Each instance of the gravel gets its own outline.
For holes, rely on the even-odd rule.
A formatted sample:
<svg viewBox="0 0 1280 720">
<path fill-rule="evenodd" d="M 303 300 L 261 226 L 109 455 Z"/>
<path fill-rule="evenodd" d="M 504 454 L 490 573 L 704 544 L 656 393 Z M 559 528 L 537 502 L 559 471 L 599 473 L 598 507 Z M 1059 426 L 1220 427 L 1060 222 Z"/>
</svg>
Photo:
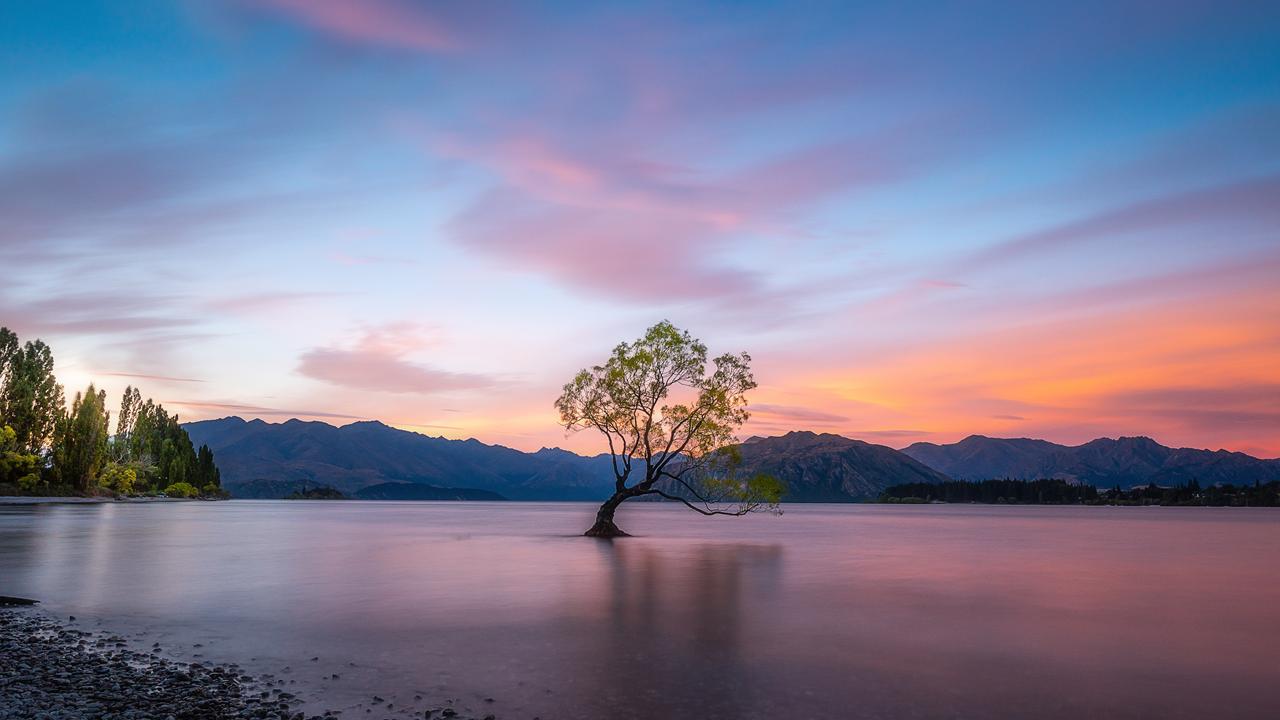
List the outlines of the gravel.
<svg viewBox="0 0 1280 720">
<path fill-rule="evenodd" d="M 129 649 L 127 639 L 104 631 L 90 632 L 66 626 L 33 610 L 0 608 L 0 717 L 9 720 L 326 720 L 344 715 L 341 710 L 326 710 L 321 714 L 308 715 L 297 709 L 303 702 L 290 693 L 272 686 L 272 678 L 247 675 L 235 663 L 221 664 L 175 661 L 160 656 L 158 647 L 142 652 Z M 415 711 L 405 708 L 389 714 L 398 718 L 454 715 L 452 708 Z M 351 717 L 370 717 L 371 712 L 392 710 L 364 704 L 348 709 Z"/>
</svg>

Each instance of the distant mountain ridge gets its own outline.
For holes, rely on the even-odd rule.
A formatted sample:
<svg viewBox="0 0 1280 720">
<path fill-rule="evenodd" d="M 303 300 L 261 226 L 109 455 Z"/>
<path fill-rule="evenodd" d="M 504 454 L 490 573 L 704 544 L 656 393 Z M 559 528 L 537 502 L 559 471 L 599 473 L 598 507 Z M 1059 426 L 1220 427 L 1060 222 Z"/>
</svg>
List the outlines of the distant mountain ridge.
<svg viewBox="0 0 1280 720">
<path fill-rule="evenodd" d="M 767 438 L 751 437 L 738 447 L 743 463 L 741 471 L 748 474 L 767 473 L 787 482 L 788 489 L 783 501 L 798 502 L 846 502 L 875 498 L 886 488 L 896 484 L 926 482 L 932 483 L 948 480 L 945 475 L 892 448 L 827 433 L 819 434 L 808 431 L 793 431 L 781 436 Z"/>
<path fill-rule="evenodd" d="M 195 443 L 209 445 L 218 459 L 224 485 L 237 497 L 284 497 L 305 487 L 329 486 L 355 497 L 410 498 L 461 497 L 468 490 L 486 491 L 514 500 L 604 500 L 613 489 L 612 463 L 608 455 L 586 457 L 558 448 L 543 448 L 533 454 L 473 440 L 452 440 L 395 429 L 379 422 L 360 422 L 340 427 L 298 420 L 275 423 L 232 417 L 184 425 Z M 796 431 L 777 438 L 752 438 L 741 446 L 744 473 L 771 473 L 789 484 L 786 502 L 840 502 L 875 498 L 884 487 L 910 482 L 936 482 L 946 477 L 891 448 L 829 434 Z M 405 482 L 433 488 L 421 491 L 404 487 Z"/>
<path fill-rule="evenodd" d="M 339 427 L 294 419 L 278 424 L 232 417 L 184 424 L 194 444 L 208 444 L 215 453 L 225 487 L 237 497 L 279 498 L 308 487 L 330 486 L 351 497 L 413 499 L 604 500 L 613 490 L 612 464 L 609 455 L 583 456 L 555 447 L 530 453 L 474 440 L 451 440 L 397 429 L 372 420 Z M 1219 482 L 1239 484 L 1280 479 L 1280 460 L 1261 460 L 1241 453 L 1168 448 L 1148 438 L 1099 439 L 1074 447 L 1029 438 L 1004 439 L 973 436 L 952 444 L 915 443 L 902 451 L 833 434 L 794 431 L 778 437 L 750 437 L 739 446 L 743 473 L 770 473 L 788 484 L 784 502 L 845 502 L 873 499 L 889 486 L 911 483 L 935 483 L 951 478 L 960 480 L 1060 478 L 1105 487 L 1130 487 L 1151 482 L 1172 486 L 1195 478 L 1203 485 Z"/>
<path fill-rule="evenodd" d="M 1265 460 L 1237 452 L 1167 447 L 1147 437 L 1100 438 L 1077 446 L 1062 445 L 1042 440 L 1023 438 L 1007 439 L 973 435 L 955 443 L 943 444 L 920 442 L 903 449 L 903 453 L 957 480 L 1060 478 L 1107 488 L 1117 485 L 1128 488 L 1153 482 L 1159 485 L 1176 485 L 1196 479 L 1201 485 L 1219 483 L 1242 484 L 1280 479 L 1280 460 Z"/>
<path fill-rule="evenodd" d="M 452 440 L 400 430 L 376 421 L 359 422 L 339 427 L 320 422 L 307 422 L 295 419 L 280 424 L 232 417 L 184 424 L 194 443 L 207 443 L 216 455 L 224 486 L 239 497 L 282 497 L 304 486 L 330 485 L 348 495 L 358 495 L 361 489 L 386 483 L 413 483 L 445 489 L 471 489 L 488 491 L 513 500 L 593 500 L 607 494 L 612 482 L 607 455 L 588 459 L 562 450 L 533 454 L 473 440 Z"/>
</svg>

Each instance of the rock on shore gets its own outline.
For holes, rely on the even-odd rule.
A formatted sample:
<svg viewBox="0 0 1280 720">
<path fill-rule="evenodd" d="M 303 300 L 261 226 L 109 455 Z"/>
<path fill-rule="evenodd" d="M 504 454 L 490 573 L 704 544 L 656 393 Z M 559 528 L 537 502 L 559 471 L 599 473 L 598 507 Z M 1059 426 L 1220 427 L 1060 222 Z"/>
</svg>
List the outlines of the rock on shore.
<svg viewBox="0 0 1280 720">
<path fill-rule="evenodd" d="M 187 720 L 301 720 L 307 716 L 291 709 L 298 701 L 279 689 L 270 690 L 250 676 L 239 673 L 235 665 L 206 665 L 199 663 L 182 663 L 127 649 L 124 638 L 105 633 L 92 633 L 65 627 L 42 616 L 0 608 L 0 717 L 15 720 L 124 720 L 128 719 Z"/>
<path fill-rule="evenodd" d="M 415 702 L 396 705 L 380 696 L 346 707 L 309 715 L 299 710 L 305 701 L 279 687 L 285 683 L 271 674 L 249 675 L 236 664 L 181 662 L 162 657 L 159 642 L 145 653 L 130 649 L 128 639 L 105 631 L 90 632 L 62 624 L 34 609 L 0 607 L 0 718 L 11 720 L 328 720 L 344 715 L 375 720 L 389 719 L 462 720 L 469 718 L 497 719 L 492 713 L 470 714 L 451 706 L 455 700 L 424 709 Z"/>
</svg>

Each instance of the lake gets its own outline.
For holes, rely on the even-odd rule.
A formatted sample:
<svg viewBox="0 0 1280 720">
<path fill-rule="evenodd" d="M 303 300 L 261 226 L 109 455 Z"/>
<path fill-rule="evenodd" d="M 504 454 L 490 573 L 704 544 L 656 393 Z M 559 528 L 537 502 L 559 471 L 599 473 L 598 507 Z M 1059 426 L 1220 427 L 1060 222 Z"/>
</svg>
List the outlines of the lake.
<svg viewBox="0 0 1280 720">
<path fill-rule="evenodd" d="M 276 673 L 315 708 L 360 708 L 375 693 L 396 703 L 390 718 L 452 698 L 457 706 L 506 718 L 1070 718 L 1274 717 L 1280 705 L 1280 512 L 1269 509 L 826 505 L 788 507 L 783 517 L 705 518 L 666 504 L 624 504 L 618 524 L 639 536 L 610 542 L 578 537 L 595 512 L 589 504 L 232 501 L 228 502 L 0 507 L 0 594 L 36 597 L 52 615 L 77 615 L 79 625 L 128 632 L 140 648 L 159 642 L 174 658 L 240 662 L 249 671 Z"/>
</svg>

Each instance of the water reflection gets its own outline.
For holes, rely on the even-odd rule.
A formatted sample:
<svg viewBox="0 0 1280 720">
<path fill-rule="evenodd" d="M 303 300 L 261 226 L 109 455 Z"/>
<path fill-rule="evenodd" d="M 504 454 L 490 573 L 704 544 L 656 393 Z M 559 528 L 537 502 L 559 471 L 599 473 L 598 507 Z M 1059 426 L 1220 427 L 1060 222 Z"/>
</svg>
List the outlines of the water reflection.
<svg viewBox="0 0 1280 720">
<path fill-rule="evenodd" d="M 580 698 L 578 703 L 611 706 L 614 717 L 645 718 L 666 716 L 674 712 L 695 713 L 700 717 L 746 717 L 754 704 L 753 694 L 759 690 L 743 657 L 754 624 L 768 619 L 753 616 L 748 600 L 759 602 L 780 591 L 783 550 L 779 545 L 705 543 L 679 544 L 630 539 L 594 543 L 606 571 L 599 587 L 585 587 L 583 603 L 598 606 L 598 611 L 583 614 L 602 618 L 597 630 L 582 639 L 578 667 L 591 678 L 583 688 L 591 697 Z"/>
<path fill-rule="evenodd" d="M 1268 717 L 1280 701 L 1280 584 L 1273 555 L 1280 542 L 1280 513 L 1136 508 L 802 507 L 783 517 L 715 522 L 662 506 L 634 508 L 625 525 L 643 536 L 610 542 L 575 537 L 593 511 L 586 505 L 231 502 L 180 505 L 0 508 L 0 593 L 40 598 L 51 612 L 157 632 L 174 652 L 200 641 L 206 658 L 244 662 L 249 670 L 275 672 L 292 665 L 299 695 L 323 704 L 355 702 L 377 693 L 402 705 L 416 694 L 454 698 L 503 717 L 611 718 L 1050 717 Z"/>
</svg>

